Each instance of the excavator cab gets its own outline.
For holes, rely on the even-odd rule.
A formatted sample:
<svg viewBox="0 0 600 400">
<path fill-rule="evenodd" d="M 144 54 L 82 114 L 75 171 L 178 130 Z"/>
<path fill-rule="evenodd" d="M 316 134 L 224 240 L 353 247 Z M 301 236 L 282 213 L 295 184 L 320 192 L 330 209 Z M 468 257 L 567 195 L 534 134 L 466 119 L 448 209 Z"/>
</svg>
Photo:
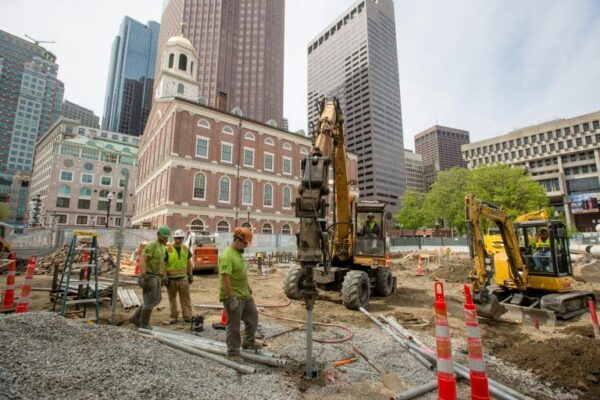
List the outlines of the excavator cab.
<svg viewBox="0 0 600 400">
<path fill-rule="evenodd" d="M 515 228 L 517 232 L 524 263 L 530 276 L 550 276 L 554 277 L 571 276 L 572 274 L 568 240 L 565 227 L 562 222 L 550 220 L 551 221 L 534 221 L 522 223 L 516 223 Z"/>
<path fill-rule="evenodd" d="M 385 204 L 376 202 L 358 202 L 356 209 L 355 218 L 356 224 L 355 247 L 355 256 L 364 256 L 385 257 L 386 251 L 386 244 L 384 228 L 384 214 Z"/>
</svg>

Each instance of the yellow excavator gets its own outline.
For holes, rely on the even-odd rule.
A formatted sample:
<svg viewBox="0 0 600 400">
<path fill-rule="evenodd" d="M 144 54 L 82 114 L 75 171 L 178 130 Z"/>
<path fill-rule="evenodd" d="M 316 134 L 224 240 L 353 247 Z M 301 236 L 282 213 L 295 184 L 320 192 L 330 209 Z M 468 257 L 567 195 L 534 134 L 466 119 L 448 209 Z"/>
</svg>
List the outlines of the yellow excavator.
<svg viewBox="0 0 600 400">
<path fill-rule="evenodd" d="M 502 241 L 502 237 L 500 231 L 497 227 L 489 227 L 487 233 L 484 238 L 486 250 L 490 253 L 497 253 L 504 252 L 504 245 Z M 517 216 L 515 222 L 518 223 L 537 220 L 538 221 L 548 220 L 549 213 L 547 209 L 542 209 Z"/>
<path fill-rule="evenodd" d="M 338 100 L 334 99 L 320 102 L 320 117 L 313 135 L 313 149 L 302 162 L 302 174 L 298 197 L 295 202 L 295 214 L 300 220 L 300 227 L 297 236 L 297 259 L 299 264 L 289 270 L 284 281 L 284 292 L 289 298 L 306 300 L 307 308 L 312 306 L 317 295 L 317 289 L 330 290 L 341 290 L 343 304 L 350 309 L 358 309 L 367 305 L 372 293 L 382 296 L 388 296 L 394 292 L 396 282 L 389 268 L 384 228 L 385 203 L 366 201 L 359 202 L 351 192 L 347 172 L 347 160 L 344 142 L 343 119 Z M 332 219 L 328 218 L 329 201 L 332 203 Z M 330 194 L 330 168 L 333 174 Z"/>
<path fill-rule="evenodd" d="M 552 324 L 558 319 L 568 319 L 585 312 L 587 308 L 587 299 L 596 299 L 592 292 L 577 291 L 573 289 L 572 269 L 566 228 L 561 221 L 549 220 L 547 212 L 539 211 L 521 216 L 514 225 L 505 212 L 495 205 L 479 200 L 470 194 L 465 197 L 465 213 L 470 254 L 474 264 L 470 276 L 475 294 L 478 314 L 490 318 L 498 318 L 508 311 L 520 313 L 522 320 L 528 319 L 535 320 L 541 323 Z M 481 224 L 484 219 L 493 222 L 497 226 L 503 245 L 503 251 L 492 252 L 487 249 Z"/>
</svg>

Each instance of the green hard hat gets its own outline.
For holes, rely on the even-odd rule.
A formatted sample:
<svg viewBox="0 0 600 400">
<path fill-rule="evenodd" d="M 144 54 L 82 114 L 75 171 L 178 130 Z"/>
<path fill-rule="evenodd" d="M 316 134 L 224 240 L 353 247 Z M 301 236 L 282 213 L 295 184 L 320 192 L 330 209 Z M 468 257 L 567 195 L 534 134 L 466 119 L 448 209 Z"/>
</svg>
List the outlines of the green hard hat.
<svg viewBox="0 0 600 400">
<path fill-rule="evenodd" d="M 158 229 L 158 234 L 166 238 L 170 237 L 171 233 L 170 228 L 166 225 L 161 225 Z"/>
</svg>

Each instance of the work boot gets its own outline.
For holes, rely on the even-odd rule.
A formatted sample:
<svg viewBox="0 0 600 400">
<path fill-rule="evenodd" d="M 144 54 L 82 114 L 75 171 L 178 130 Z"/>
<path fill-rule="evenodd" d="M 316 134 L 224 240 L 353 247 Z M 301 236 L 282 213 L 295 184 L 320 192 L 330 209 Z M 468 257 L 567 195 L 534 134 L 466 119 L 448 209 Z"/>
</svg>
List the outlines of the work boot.
<svg viewBox="0 0 600 400">
<path fill-rule="evenodd" d="M 140 322 L 140 327 L 144 329 L 152 330 L 152 328 L 149 324 L 152 311 L 152 309 L 147 310 L 143 309 L 142 308 Z"/>
<path fill-rule="evenodd" d="M 244 362 L 243 358 L 239 355 L 228 355 L 227 358 L 230 361 L 237 362 L 235 363 L 243 364 Z"/>
<path fill-rule="evenodd" d="M 133 324 L 137 327 L 139 328 L 140 326 L 141 308 L 142 307 L 138 307 L 136 311 L 128 320 L 129 323 Z"/>
<path fill-rule="evenodd" d="M 169 324 L 172 325 L 177 324 L 177 318 L 172 318 L 169 320 Z"/>
<path fill-rule="evenodd" d="M 242 344 L 242 349 L 249 350 L 253 350 L 257 351 L 262 349 L 263 348 L 262 344 L 259 343 L 255 341 L 249 341 Z"/>
</svg>

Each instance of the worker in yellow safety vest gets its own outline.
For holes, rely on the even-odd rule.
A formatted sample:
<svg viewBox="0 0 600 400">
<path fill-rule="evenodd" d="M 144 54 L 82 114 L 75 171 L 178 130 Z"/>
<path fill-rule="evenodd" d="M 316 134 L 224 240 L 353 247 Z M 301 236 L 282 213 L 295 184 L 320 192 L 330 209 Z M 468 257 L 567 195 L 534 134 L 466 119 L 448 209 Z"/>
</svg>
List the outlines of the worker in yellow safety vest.
<svg viewBox="0 0 600 400">
<path fill-rule="evenodd" d="M 536 237 L 533 259 L 535 265 L 538 270 L 543 270 L 544 268 L 548 271 L 545 272 L 551 272 L 551 267 L 550 258 L 551 254 L 550 249 L 550 241 L 548 232 L 547 228 L 544 227 L 540 229 L 539 233 Z"/>
<path fill-rule="evenodd" d="M 177 323 L 178 314 L 177 299 L 179 293 L 179 300 L 181 305 L 183 322 L 191 322 L 192 312 L 190 286 L 193 281 L 193 274 L 191 256 L 191 252 L 183 243 L 185 236 L 184 231 L 179 229 L 175 231 L 173 235 L 174 243 L 168 245 L 165 258 L 167 277 L 167 289 L 170 306 L 170 324 Z"/>
</svg>

